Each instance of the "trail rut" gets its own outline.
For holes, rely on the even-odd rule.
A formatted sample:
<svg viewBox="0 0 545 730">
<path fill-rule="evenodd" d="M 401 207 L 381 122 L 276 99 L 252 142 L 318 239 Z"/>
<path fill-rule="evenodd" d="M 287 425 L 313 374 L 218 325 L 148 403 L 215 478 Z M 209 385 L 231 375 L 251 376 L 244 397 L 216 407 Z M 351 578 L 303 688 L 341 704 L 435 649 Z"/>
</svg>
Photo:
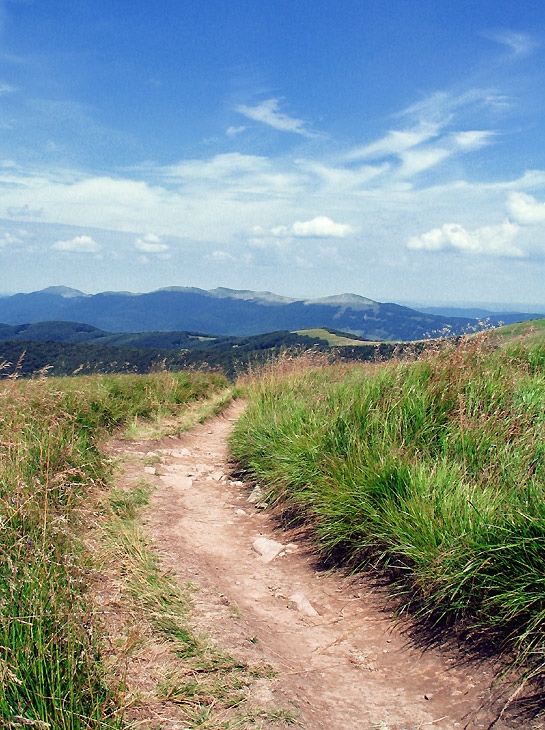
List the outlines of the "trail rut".
<svg viewBox="0 0 545 730">
<path fill-rule="evenodd" d="M 425 651 L 411 644 L 408 636 L 384 609 L 384 594 L 364 579 L 317 570 L 312 552 L 290 534 L 279 530 L 272 516 L 248 500 L 249 488 L 230 478 L 226 441 L 244 405 L 237 402 L 221 415 L 177 437 L 148 442 L 116 443 L 115 450 L 157 454 L 161 460 L 155 471 L 147 466 L 147 473 L 157 486 L 144 516 L 145 528 L 163 563 L 182 581 L 189 581 L 200 588 L 194 593 L 194 619 L 221 647 L 248 661 L 266 661 L 276 669 L 277 677 L 260 687 L 263 701 L 295 709 L 305 730 L 411 730 L 430 728 L 441 730 L 486 730 L 498 715 L 503 703 L 490 671 L 483 665 L 461 663 L 457 657 L 431 649 Z M 531 722 L 502 718 L 494 725 L 495 730 L 544 727 Z M 258 551 L 271 539 L 284 546 L 270 562 Z"/>
</svg>

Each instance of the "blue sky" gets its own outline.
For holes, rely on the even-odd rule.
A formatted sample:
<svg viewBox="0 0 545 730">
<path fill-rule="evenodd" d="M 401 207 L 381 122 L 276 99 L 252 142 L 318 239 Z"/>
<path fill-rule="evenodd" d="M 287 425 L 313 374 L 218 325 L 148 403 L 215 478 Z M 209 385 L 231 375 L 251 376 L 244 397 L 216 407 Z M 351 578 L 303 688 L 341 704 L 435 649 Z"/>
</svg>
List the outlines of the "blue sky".
<svg viewBox="0 0 545 730">
<path fill-rule="evenodd" d="M 545 304 L 545 11 L 542 2 L 491 0 L 334 0 L 222 0 L 159 0 L 155 3 L 113 0 L 0 0 L 0 292 L 29 291 L 60 283 L 90 292 L 109 290 L 145 291 L 172 285 L 266 289 L 291 296 L 318 296 L 350 291 L 382 301 Z"/>
</svg>

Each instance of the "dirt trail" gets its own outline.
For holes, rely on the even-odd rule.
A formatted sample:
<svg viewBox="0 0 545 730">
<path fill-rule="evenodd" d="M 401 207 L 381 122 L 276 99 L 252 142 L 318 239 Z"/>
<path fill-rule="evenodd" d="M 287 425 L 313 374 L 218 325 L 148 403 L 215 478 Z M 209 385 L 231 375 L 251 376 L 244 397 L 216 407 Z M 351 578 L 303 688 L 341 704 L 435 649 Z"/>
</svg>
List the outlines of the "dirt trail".
<svg viewBox="0 0 545 730">
<path fill-rule="evenodd" d="M 418 728 L 485 730 L 497 716 L 503 703 L 494 701 L 490 675 L 481 666 L 465 665 L 433 650 L 422 651 L 414 647 L 383 609 L 384 597 L 362 580 L 316 571 L 313 558 L 302 544 L 291 544 L 291 535 L 278 531 L 273 518 L 248 501 L 249 490 L 229 477 L 226 440 L 243 406 L 237 402 L 222 415 L 178 437 L 167 437 L 158 442 L 134 442 L 123 449 L 143 454 L 152 451 L 162 457 L 155 476 L 147 469 L 157 488 L 144 518 L 146 529 L 164 563 L 182 581 L 190 581 L 201 588 L 195 595 L 195 619 L 220 646 L 249 661 L 267 660 L 278 672 L 261 699 L 299 710 L 301 726 L 309 730 L 414 730 Z M 269 563 L 255 548 L 272 546 L 259 538 L 278 541 L 286 547 Z M 501 719 L 494 726 L 495 730 L 540 726 Z"/>
</svg>

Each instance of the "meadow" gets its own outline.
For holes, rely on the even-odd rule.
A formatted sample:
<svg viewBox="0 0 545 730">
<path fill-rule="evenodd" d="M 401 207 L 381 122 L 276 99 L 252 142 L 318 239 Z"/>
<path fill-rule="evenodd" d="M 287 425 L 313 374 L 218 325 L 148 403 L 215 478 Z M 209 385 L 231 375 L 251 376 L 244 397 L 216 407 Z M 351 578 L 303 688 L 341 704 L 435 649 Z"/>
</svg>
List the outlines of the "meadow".
<svg viewBox="0 0 545 730">
<path fill-rule="evenodd" d="M 485 335 L 434 345 L 417 357 L 408 356 L 380 364 L 343 363 L 330 364 L 311 354 L 298 359 L 285 357 L 249 378 L 249 404 L 231 440 L 231 450 L 244 475 L 267 489 L 267 499 L 289 524 L 299 525 L 308 532 L 325 562 L 386 577 L 394 593 L 398 612 L 406 612 L 428 629 L 468 639 L 471 646 L 489 649 L 502 658 L 504 668 L 519 667 L 524 680 L 544 678 L 545 658 L 545 348 L 542 343 L 515 343 L 495 350 Z"/>
<path fill-rule="evenodd" d="M 429 629 L 468 640 L 471 646 L 496 652 L 507 667 L 518 667 L 524 679 L 543 679 L 545 668 L 545 347 L 539 338 L 509 340 L 501 347 L 484 332 L 472 338 L 434 343 L 417 357 L 406 348 L 399 358 L 384 362 L 332 362 L 329 354 L 309 352 L 295 357 L 287 353 L 244 378 L 249 404 L 231 439 L 231 452 L 246 478 L 260 483 L 285 522 L 302 526 L 325 562 L 386 577 L 398 608 Z M 86 537 L 105 489 L 111 484 L 113 466 L 103 450 L 104 441 L 116 430 L 141 434 L 143 422 L 179 421 L 190 405 L 222 393 L 228 382 L 219 373 L 188 372 L 10 379 L 0 381 L 0 725 L 75 730 L 122 727 L 123 686 L 107 674 L 101 659 L 102 635 L 89 591 L 96 568 Z"/>
<path fill-rule="evenodd" d="M 101 448 L 102 441 L 117 428 L 134 424 L 135 419 L 155 419 L 171 415 L 225 387 L 226 382 L 222 375 L 196 372 L 160 373 L 145 375 L 88 376 L 26 380 L 8 379 L 0 383 L 0 726 L 66 729 L 121 727 L 116 684 L 105 680 L 100 654 L 100 632 L 88 593 L 94 568 L 84 539 L 94 501 L 110 478 L 112 466 Z"/>
</svg>

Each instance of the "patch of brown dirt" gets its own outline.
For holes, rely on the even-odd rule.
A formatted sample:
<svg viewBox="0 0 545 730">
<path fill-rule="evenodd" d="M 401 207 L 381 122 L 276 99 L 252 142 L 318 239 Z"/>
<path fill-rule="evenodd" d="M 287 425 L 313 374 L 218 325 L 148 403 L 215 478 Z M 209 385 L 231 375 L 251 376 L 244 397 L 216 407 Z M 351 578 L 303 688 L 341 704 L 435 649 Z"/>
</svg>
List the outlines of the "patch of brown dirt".
<svg viewBox="0 0 545 730">
<path fill-rule="evenodd" d="M 267 662 L 277 671 L 275 679 L 256 683 L 258 699 L 269 705 L 298 709 L 302 726 L 308 730 L 411 730 L 430 728 L 441 730 L 485 730 L 497 719 L 508 693 L 501 700 L 499 688 L 493 688 L 493 673 L 482 665 L 463 664 L 459 658 L 431 649 L 424 651 L 411 644 L 403 630 L 384 609 L 384 595 L 363 577 L 356 579 L 315 570 L 315 560 L 302 543 L 292 543 L 292 536 L 279 530 L 273 517 L 248 500 L 249 489 L 229 477 L 226 440 L 243 406 L 239 401 L 218 417 L 179 436 L 152 442 L 115 443 L 114 450 L 144 455 L 153 452 L 161 456 L 155 472 L 148 466 L 147 474 L 157 487 L 144 514 L 145 528 L 166 569 L 171 570 L 179 580 L 199 587 L 193 597 L 193 621 L 224 649 L 250 663 Z M 268 543 L 256 542 L 259 537 L 279 542 L 286 547 L 269 563 L 256 549 Z M 544 727 L 540 724 L 501 717 L 494 725 L 495 730 Z"/>
</svg>

